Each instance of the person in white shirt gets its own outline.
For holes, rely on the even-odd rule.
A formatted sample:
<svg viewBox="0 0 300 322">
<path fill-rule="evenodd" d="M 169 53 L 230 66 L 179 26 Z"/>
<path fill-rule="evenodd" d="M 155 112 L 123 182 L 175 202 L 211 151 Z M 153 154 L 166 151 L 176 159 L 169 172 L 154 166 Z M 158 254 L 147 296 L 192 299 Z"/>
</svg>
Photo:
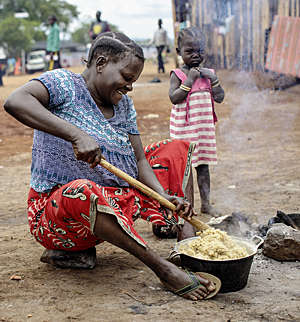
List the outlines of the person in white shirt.
<svg viewBox="0 0 300 322">
<path fill-rule="evenodd" d="M 162 26 L 162 19 L 159 19 L 158 22 L 158 28 L 155 32 L 152 40 L 151 43 L 155 45 L 157 49 L 158 69 L 159 74 L 160 72 L 165 73 L 164 62 L 162 57 L 162 53 L 165 48 L 166 48 L 167 52 L 169 52 L 168 39 L 167 33 L 165 29 Z"/>
</svg>

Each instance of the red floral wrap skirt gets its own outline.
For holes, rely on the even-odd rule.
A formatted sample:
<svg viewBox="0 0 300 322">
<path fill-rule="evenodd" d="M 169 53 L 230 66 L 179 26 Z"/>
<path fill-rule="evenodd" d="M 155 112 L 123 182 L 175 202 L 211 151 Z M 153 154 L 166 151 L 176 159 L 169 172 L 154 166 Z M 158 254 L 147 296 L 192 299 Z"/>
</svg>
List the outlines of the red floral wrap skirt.
<svg viewBox="0 0 300 322">
<path fill-rule="evenodd" d="M 101 186 L 91 181 L 84 179 L 78 179 L 61 186 L 57 186 L 47 193 L 38 193 L 31 188 L 28 197 L 28 219 L 31 232 L 39 243 L 48 249 L 59 249 L 72 251 L 85 250 L 98 244 L 102 241 L 94 235 L 94 228 L 97 212 L 114 215 L 123 230 L 140 244 L 146 246 L 145 242 L 133 227 L 136 219 L 141 218 L 150 222 L 163 225 L 168 224 L 176 224 L 179 218 L 176 214 L 168 221 L 164 208 L 156 201 L 146 196 L 134 188 L 108 187 Z M 145 147 L 145 154 L 148 161 L 161 184 L 169 194 L 183 197 L 185 189 L 191 170 L 191 158 L 194 146 L 188 142 L 177 140 L 165 140 Z"/>
</svg>

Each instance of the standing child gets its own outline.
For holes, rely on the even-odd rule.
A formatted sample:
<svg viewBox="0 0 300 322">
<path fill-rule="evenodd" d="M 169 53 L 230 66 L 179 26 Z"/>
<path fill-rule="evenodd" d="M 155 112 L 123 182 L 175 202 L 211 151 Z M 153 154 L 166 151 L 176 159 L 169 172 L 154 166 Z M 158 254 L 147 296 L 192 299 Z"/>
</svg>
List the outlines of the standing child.
<svg viewBox="0 0 300 322">
<path fill-rule="evenodd" d="M 178 37 L 178 45 L 177 52 L 182 58 L 184 64 L 180 69 L 176 69 L 171 72 L 169 96 L 171 101 L 174 105 L 172 109 L 170 120 L 170 138 L 186 140 L 195 143 L 195 148 L 192 161 L 197 173 L 197 180 L 199 188 L 201 200 L 201 212 L 212 215 L 216 215 L 216 212 L 210 204 L 210 182 L 209 165 L 217 163 L 216 145 L 215 124 L 217 120 L 214 108 L 214 102 L 221 103 L 224 98 L 224 91 L 216 75 L 213 70 L 202 67 L 205 56 L 205 38 L 200 28 L 196 27 L 191 27 L 180 30 Z"/>
</svg>

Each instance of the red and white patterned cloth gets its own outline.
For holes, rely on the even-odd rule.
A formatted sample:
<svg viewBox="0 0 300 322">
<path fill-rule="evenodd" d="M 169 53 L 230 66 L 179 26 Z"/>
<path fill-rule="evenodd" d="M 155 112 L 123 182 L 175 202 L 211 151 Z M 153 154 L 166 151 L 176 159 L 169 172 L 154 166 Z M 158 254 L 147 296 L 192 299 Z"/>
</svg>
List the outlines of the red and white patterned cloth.
<svg viewBox="0 0 300 322">
<path fill-rule="evenodd" d="M 31 232 L 39 243 L 48 249 L 60 249 L 74 251 L 89 249 L 102 241 L 94 235 L 94 228 L 97 212 L 114 215 L 123 230 L 140 244 L 146 246 L 145 242 L 133 227 L 134 221 L 139 218 L 161 225 L 178 223 L 178 217 L 175 213 L 170 221 L 165 212 L 158 202 L 150 198 L 133 188 L 107 187 L 101 186 L 89 180 L 83 179 L 78 179 L 62 186 L 56 186 L 48 193 L 38 193 L 31 188 L 28 197 L 28 219 Z M 170 194 L 183 197 L 185 189 L 190 173 L 193 145 L 188 142 L 175 140 L 166 140 L 145 147 L 145 155 L 154 172 L 164 188 Z"/>
<path fill-rule="evenodd" d="M 217 163 L 216 140 L 215 128 L 216 116 L 214 110 L 210 81 L 204 78 L 198 78 L 194 83 L 190 92 L 186 100 L 179 104 L 173 105 L 170 118 L 170 137 L 173 139 L 180 139 L 195 143 L 195 149 L 193 154 L 192 163 L 193 167 L 196 167 L 201 164 L 207 164 L 209 165 Z M 181 80 L 182 84 L 187 77 L 180 69 L 172 70 L 180 80 Z"/>
</svg>

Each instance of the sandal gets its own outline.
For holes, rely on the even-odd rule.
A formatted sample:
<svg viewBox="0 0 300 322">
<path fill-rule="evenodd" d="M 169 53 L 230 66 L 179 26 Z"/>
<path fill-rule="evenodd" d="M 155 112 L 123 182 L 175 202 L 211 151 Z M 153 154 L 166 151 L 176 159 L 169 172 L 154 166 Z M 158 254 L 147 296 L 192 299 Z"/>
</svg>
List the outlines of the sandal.
<svg viewBox="0 0 300 322">
<path fill-rule="evenodd" d="M 189 275 L 191 282 L 192 283 L 178 290 L 177 290 L 173 292 L 177 295 L 182 296 L 192 291 L 197 289 L 198 287 L 202 285 L 197 277 L 195 273 L 185 270 L 188 275 Z M 204 299 L 209 299 L 215 296 L 219 291 L 221 287 L 221 281 L 215 276 L 208 273 L 198 272 L 196 272 L 200 274 L 200 276 L 208 280 L 214 284 L 215 288 L 215 290 L 207 295 Z"/>
</svg>

